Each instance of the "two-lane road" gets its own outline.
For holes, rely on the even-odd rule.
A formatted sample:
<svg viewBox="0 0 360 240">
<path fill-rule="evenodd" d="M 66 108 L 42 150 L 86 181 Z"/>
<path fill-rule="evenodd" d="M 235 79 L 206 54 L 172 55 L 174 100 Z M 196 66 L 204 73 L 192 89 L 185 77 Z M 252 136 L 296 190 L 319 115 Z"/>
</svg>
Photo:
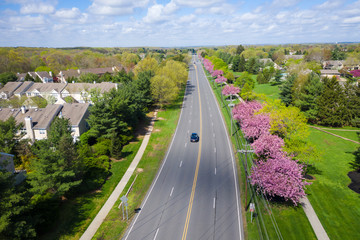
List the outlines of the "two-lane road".
<svg viewBox="0 0 360 240">
<path fill-rule="evenodd" d="M 236 168 L 227 133 L 215 99 L 201 66 L 194 55 L 193 60 L 196 64 L 191 64 L 183 106 L 177 129 L 170 147 L 156 178 L 141 206 L 142 210 L 138 213 L 124 237 L 124 240 L 134 240 L 147 239 L 151 240 L 204 239 L 243 239 L 243 229 L 241 218 Z M 190 135 L 193 131 L 200 135 L 200 141 L 196 143 L 190 143 Z"/>
</svg>

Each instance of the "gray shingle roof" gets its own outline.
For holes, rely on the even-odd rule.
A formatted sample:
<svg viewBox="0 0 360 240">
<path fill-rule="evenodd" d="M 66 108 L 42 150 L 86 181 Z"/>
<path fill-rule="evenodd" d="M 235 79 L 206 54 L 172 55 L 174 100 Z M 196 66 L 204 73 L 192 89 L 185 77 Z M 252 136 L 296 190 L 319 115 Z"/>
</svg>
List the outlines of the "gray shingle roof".
<svg viewBox="0 0 360 240">
<path fill-rule="evenodd" d="M 59 112 L 62 107 L 63 106 L 59 105 L 53 104 L 55 105 L 49 105 L 48 104 L 46 108 L 32 108 L 27 110 L 25 114 L 21 113 L 17 114 L 16 119 L 17 123 L 21 123 L 21 122 L 25 124 L 25 117 L 31 116 L 33 124 L 33 129 L 46 129 L 50 125 L 52 121 Z"/>
<path fill-rule="evenodd" d="M 46 92 L 50 93 L 53 89 L 54 90 L 60 93 L 65 87 L 67 85 L 64 83 L 34 83 L 27 91 L 27 92 L 31 92 L 36 89 L 37 90 L 41 93 Z"/>
<path fill-rule="evenodd" d="M 65 105 L 64 103 L 62 110 L 61 110 L 63 118 L 67 118 L 69 119 L 72 126 L 77 126 L 81 123 L 80 122 L 88 109 L 90 105 L 89 103 L 66 103 Z"/>
</svg>

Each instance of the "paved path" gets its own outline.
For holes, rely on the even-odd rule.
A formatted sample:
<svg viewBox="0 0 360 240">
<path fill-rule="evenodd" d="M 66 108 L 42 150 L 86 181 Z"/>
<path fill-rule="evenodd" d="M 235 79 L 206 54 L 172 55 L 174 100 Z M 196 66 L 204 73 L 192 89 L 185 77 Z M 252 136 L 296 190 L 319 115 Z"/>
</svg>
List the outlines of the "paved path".
<svg viewBox="0 0 360 240">
<path fill-rule="evenodd" d="M 96 216 L 81 237 L 80 240 L 91 240 L 102 223 L 110 211 L 122 192 L 136 168 L 142 157 L 150 138 L 151 133 L 153 129 L 154 122 L 157 114 L 157 110 L 156 110 L 151 120 L 150 125 L 141 145 L 135 157 L 129 167 L 116 187 L 110 196 Z"/>
<path fill-rule="evenodd" d="M 326 133 L 337 137 L 342 139 L 345 140 L 353 142 L 357 144 L 360 144 L 360 142 L 355 141 L 341 136 L 335 134 L 330 132 L 326 131 L 322 128 L 311 126 L 310 127 Z"/>
<path fill-rule="evenodd" d="M 329 240 L 329 238 L 326 232 L 316 214 L 316 213 L 313 208 L 307 197 L 305 195 L 305 197 L 301 199 L 300 204 L 301 204 L 306 215 L 315 233 L 318 240 Z"/>
</svg>

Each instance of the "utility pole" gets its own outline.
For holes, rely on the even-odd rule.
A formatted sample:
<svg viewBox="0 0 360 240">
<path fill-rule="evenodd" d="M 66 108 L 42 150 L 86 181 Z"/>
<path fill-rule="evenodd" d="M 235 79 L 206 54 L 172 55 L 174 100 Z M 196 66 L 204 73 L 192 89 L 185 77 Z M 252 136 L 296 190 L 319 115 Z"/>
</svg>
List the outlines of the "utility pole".
<svg viewBox="0 0 360 240">
<path fill-rule="evenodd" d="M 247 153 L 252 153 L 255 151 L 253 150 L 248 150 L 246 149 L 247 145 L 246 143 L 245 148 L 245 149 L 238 150 L 239 153 L 241 153 L 245 154 L 245 175 L 246 179 L 245 182 L 246 180 L 245 189 L 245 205 L 247 209 L 247 194 L 248 196 L 247 191 L 248 179 L 247 164 L 248 160 L 247 157 Z"/>
</svg>

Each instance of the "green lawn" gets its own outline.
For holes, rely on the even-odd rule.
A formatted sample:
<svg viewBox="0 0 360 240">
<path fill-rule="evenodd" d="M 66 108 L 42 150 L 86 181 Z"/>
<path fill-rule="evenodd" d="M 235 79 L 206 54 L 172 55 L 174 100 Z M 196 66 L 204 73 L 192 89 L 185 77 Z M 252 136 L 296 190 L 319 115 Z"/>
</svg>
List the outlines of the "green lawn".
<svg viewBox="0 0 360 240">
<path fill-rule="evenodd" d="M 311 128 L 309 140 L 314 144 L 323 152 L 322 161 L 315 163 L 315 170 L 312 171 L 316 179 L 313 184 L 309 186 L 307 191 L 309 199 L 325 229 L 331 239 L 359 239 L 360 220 L 360 195 L 347 188 L 351 181 L 347 175 L 349 171 L 352 171 L 350 164 L 354 159 L 353 153 L 359 145 L 333 136 Z"/>
<path fill-rule="evenodd" d="M 359 138 L 360 136 L 360 130 L 359 128 L 351 127 L 335 128 L 331 128 L 315 125 L 314 126 L 321 128 L 326 131 L 344 137 L 355 141 L 360 142 Z M 352 131 L 347 131 L 350 130 Z"/>
<path fill-rule="evenodd" d="M 138 166 L 138 171 L 135 172 L 121 195 L 125 195 L 137 173 L 138 176 L 128 196 L 129 221 L 122 221 L 122 211 L 117 208 L 120 203 L 119 199 L 93 238 L 98 239 L 120 239 L 124 233 L 134 216 L 134 209 L 140 207 L 141 203 L 158 171 L 160 165 L 165 156 L 166 152 L 171 141 L 177 125 L 181 107 L 184 91 L 182 91 L 177 102 L 172 105 L 167 107 L 165 111 L 159 111 L 157 115 L 158 119 L 155 123 L 154 128 L 149 143 L 141 160 Z"/>
<path fill-rule="evenodd" d="M 283 239 L 317 239 L 308 220 L 301 206 L 291 206 L 282 204 L 272 203 L 271 208 L 276 220 L 276 222 L 279 227 Z M 245 215 L 246 221 L 245 225 L 246 231 L 245 235 L 247 239 L 260 239 L 258 230 L 258 226 L 255 221 L 251 222 L 251 215 L 248 210 Z M 261 210 L 264 221 L 263 222 L 266 226 L 267 231 L 270 239 L 276 239 L 277 237 L 273 224 L 266 209 L 262 206 L 257 205 L 256 208 L 260 208 Z M 245 212 L 244 206 L 245 204 L 245 200 L 244 169 L 239 158 L 238 160 L 238 169 L 240 184 L 242 207 L 243 207 L 242 212 Z M 224 117 L 229 132 L 230 134 L 231 127 L 230 116 L 223 104 L 220 104 L 222 113 Z M 215 95 L 219 103 L 221 102 L 220 88 L 213 87 Z M 236 141 L 234 137 L 231 138 L 234 146 L 236 145 Z M 248 192 L 248 199 L 251 198 L 249 191 Z M 210 86 L 213 86 L 211 82 Z"/>
<path fill-rule="evenodd" d="M 269 84 L 258 84 L 256 83 L 253 91 L 258 94 L 263 94 L 272 99 L 278 99 L 279 97 L 280 90 L 278 85 L 273 86 Z"/>
</svg>

